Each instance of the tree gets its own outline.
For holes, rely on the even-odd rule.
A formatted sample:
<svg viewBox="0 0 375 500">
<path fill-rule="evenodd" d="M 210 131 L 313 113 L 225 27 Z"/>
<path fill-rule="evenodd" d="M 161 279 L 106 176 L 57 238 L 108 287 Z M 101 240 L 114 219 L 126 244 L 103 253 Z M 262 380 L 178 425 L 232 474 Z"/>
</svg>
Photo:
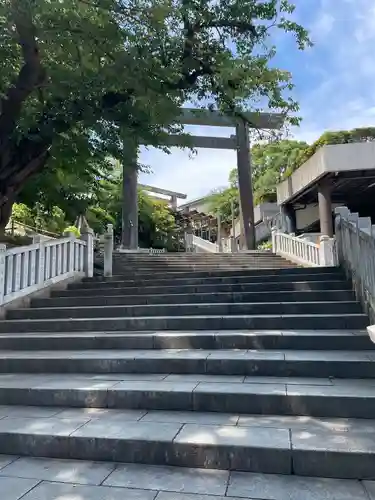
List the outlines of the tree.
<svg viewBox="0 0 375 500">
<path fill-rule="evenodd" d="M 329 131 L 325 132 L 310 146 L 305 150 L 303 155 L 299 159 L 298 168 L 317 152 L 317 150 L 326 145 L 344 144 L 356 142 L 371 142 L 375 141 L 375 128 L 371 127 L 367 127 L 363 128 L 358 128 L 347 131 Z"/>
<path fill-rule="evenodd" d="M 252 173 L 254 196 L 254 203 L 258 204 L 265 201 L 272 202 L 276 202 L 276 186 L 283 178 L 291 174 L 300 164 L 301 159 L 310 146 L 304 141 L 289 140 L 285 140 L 256 144 L 251 149 Z M 210 195 L 210 211 L 213 213 L 220 213 L 224 221 L 230 223 L 231 219 L 231 203 L 234 202 L 235 216 L 238 217 L 239 213 L 239 204 L 238 177 L 237 168 L 233 168 L 229 175 L 229 187 L 220 190 Z"/>
<path fill-rule="evenodd" d="M 179 131 L 179 125 L 172 125 L 180 107 L 189 97 L 240 115 L 243 108 L 269 107 L 287 114 L 297 110 L 297 104 L 287 95 L 292 87 L 289 73 L 273 68 L 269 63 L 275 53 L 275 48 L 266 43 L 271 27 L 293 33 L 301 50 L 309 43 L 307 32 L 290 18 L 294 8 L 287 0 L 220 0 L 216 3 L 205 0 L 178 0 L 174 2 L 163 0 L 3 0 L 0 5 L 0 227 L 4 225 L 10 213 L 12 204 L 29 180 L 47 169 L 81 172 L 86 162 L 96 163 L 110 156 L 120 158 L 123 135 L 134 137 L 138 143 L 160 144 L 163 136 L 168 130 Z"/>
<path fill-rule="evenodd" d="M 238 187 L 231 187 L 218 190 L 210 195 L 208 200 L 209 204 L 209 212 L 213 215 L 221 214 L 220 215 L 223 223 L 231 224 L 232 220 L 232 207 L 233 205 L 234 216 L 237 218 L 239 215 L 239 196 Z"/>
<path fill-rule="evenodd" d="M 302 141 L 290 140 L 285 139 L 280 141 L 254 145 L 251 150 L 253 179 L 254 201 L 257 204 L 261 202 L 276 202 L 276 186 L 280 183 L 282 179 L 290 175 L 300 164 L 301 159 L 308 147 L 307 143 Z"/>
</svg>

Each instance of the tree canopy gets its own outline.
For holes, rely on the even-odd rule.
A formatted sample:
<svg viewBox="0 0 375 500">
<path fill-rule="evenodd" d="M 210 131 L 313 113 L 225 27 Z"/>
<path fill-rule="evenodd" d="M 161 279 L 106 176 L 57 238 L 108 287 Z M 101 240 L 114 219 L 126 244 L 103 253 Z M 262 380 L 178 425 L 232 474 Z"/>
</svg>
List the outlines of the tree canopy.
<svg viewBox="0 0 375 500">
<path fill-rule="evenodd" d="M 292 20 L 293 5 L 287 0 L 75 0 L 3 0 L 0 4 L 0 227 L 6 221 L 12 204 L 21 194 L 27 200 L 38 194 L 42 199 L 46 186 L 53 184 L 56 189 L 62 177 L 76 176 L 83 183 L 97 179 L 97 167 L 106 170 L 109 157 L 119 158 L 123 155 L 121 138 L 131 136 L 139 143 L 161 145 L 165 132 L 181 130 L 175 122 L 179 107 L 190 99 L 238 114 L 244 109 L 270 108 L 290 115 L 292 120 L 298 104 L 289 96 L 292 89 L 291 74 L 273 67 L 270 62 L 275 53 L 275 47 L 269 42 L 272 29 L 282 30 L 294 36 L 300 50 L 309 44 L 307 32 Z M 57 189 L 53 196 L 66 200 L 67 193 Z"/>
</svg>

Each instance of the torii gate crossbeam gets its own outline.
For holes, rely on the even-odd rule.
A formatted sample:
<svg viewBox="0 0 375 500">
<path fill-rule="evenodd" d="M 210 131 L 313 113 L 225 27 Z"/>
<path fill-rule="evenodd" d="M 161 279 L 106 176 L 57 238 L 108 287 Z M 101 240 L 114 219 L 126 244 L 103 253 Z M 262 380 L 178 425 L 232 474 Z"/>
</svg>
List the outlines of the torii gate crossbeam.
<svg viewBox="0 0 375 500">
<path fill-rule="evenodd" d="M 181 116 L 176 120 L 188 125 L 202 125 L 232 127 L 236 127 L 236 134 L 234 138 L 206 137 L 190 136 L 189 141 L 191 147 L 204 147 L 222 149 L 235 149 L 237 153 L 237 162 L 240 198 L 240 206 L 244 232 L 246 249 L 255 250 L 255 233 L 253 203 L 252 176 L 249 136 L 249 128 L 270 129 L 280 129 L 284 120 L 283 115 L 267 113 L 243 113 L 246 120 L 233 116 L 225 115 L 216 110 L 194 109 L 185 108 L 181 110 Z M 136 163 L 138 145 L 130 144 L 124 146 L 123 181 L 123 212 L 122 249 L 138 250 L 137 180 L 137 170 L 133 167 Z M 177 136 L 171 136 L 166 140 L 167 145 L 179 145 Z"/>
</svg>

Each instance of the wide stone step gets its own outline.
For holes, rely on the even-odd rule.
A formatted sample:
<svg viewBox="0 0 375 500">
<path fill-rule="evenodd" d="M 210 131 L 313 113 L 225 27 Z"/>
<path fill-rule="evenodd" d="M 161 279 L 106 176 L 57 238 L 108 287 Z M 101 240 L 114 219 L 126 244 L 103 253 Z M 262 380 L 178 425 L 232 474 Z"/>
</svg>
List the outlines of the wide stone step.
<svg viewBox="0 0 375 500">
<path fill-rule="evenodd" d="M 237 260 L 254 258 L 260 260 L 265 259 L 281 259 L 282 257 L 271 252 L 267 251 L 260 251 L 229 253 L 197 253 L 177 252 L 154 254 L 126 253 L 116 252 L 116 251 L 112 254 L 114 259 L 133 261 L 137 262 L 144 261 L 148 261 L 155 262 L 159 261 L 182 260 L 189 260 L 196 261 L 209 259 L 214 261 L 227 260 Z"/>
<path fill-rule="evenodd" d="M 374 350 L 375 346 L 371 341 L 366 331 L 300 331 L 284 331 L 224 332 L 162 332 L 158 333 L 146 332 L 136 332 L 132 333 L 120 332 L 111 333 L 89 332 L 72 333 L 68 332 L 50 333 L 0 334 L 0 350 L 72 350 L 107 349 L 231 349 L 322 350 L 346 350 L 350 351 L 363 350 Z"/>
<path fill-rule="evenodd" d="M 154 280 L 140 280 L 140 279 L 116 281 L 97 281 L 93 280 L 88 282 L 76 282 L 68 285 L 68 289 L 83 289 L 94 288 L 99 294 L 102 288 L 116 288 L 149 286 L 165 286 L 204 285 L 236 284 L 245 283 L 251 284 L 260 283 L 269 283 L 276 282 L 281 283 L 285 282 L 306 281 L 318 281 L 323 282 L 331 280 L 337 280 L 338 276 L 337 273 L 328 273 L 324 275 L 314 273 L 310 274 L 307 273 L 298 275 L 298 279 L 294 274 L 288 274 L 275 276 L 266 274 L 253 276 L 226 276 L 203 278 L 181 278 L 169 279 L 169 278 Z"/>
<path fill-rule="evenodd" d="M 96 407 L 100 408 L 207 412 L 239 414 L 276 415 L 290 415 L 312 417 L 353 418 L 375 419 L 375 384 L 372 379 L 367 385 L 364 380 L 344 380 L 332 385 L 320 385 L 288 383 L 278 383 L 274 380 L 270 383 L 259 383 L 209 382 L 193 380 L 179 381 L 153 380 L 139 380 L 130 379 L 123 381 L 104 379 L 75 378 L 62 375 L 48 376 L 44 375 L 38 377 L 29 375 L 8 376 L 0 377 L 0 405 L 57 406 L 88 408 Z M 111 426 L 107 424 L 107 431 L 111 432 Z M 2 447 L 2 453 L 8 452 Z"/>
<path fill-rule="evenodd" d="M 256 276 L 262 274 L 272 275 L 276 276 L 286 274 L 292 274 L 296 275 L 303 274 L 319 274 L 323 275 L 328 274 L 336 274 L 344 278 L 343 272 L 338 268 L 323 267 L 312 268 L 307 270 L 303 268 L 273 268 L 265 269 L 260 272 L 259 269 L 234 268 L 232 267 L 225 271 L 218 269 L 203 271 L 194 271 L 194 277 L 209 277 L 232 276 Z M 131 278 L 148 279 L 163 277 L 167 276 L 170 278 L 182 278 L 191 276 L 191 271 L 174 271 L 164 266 L 162 270 L 148 269 L 124 269 L 121 274 L 110 277 L 104 277 L 100 276 L 92 278 L 83 278 L 82 282 L 103 281 L 120 281 Z"/>
<path fill-rule="evenodd" d="M 253 315 L 316 314 L 330 314 L 361 313 L 361 307 L 360 303 L 353 301 L 346 302 L 336 301 L 326 302 L 281 302 L 236 303 L 184 304 L 130 305 L 101 306 L 38 308 L 15 309 L 7 311 L 7 319 L 50 319 L 73 318 L 102 318 L 163 316 L 200 315 L 212 316 L 223 315 L 239 315 L 244 314 Z"/>
<path fill-rule="evenodd" d="M 74 351 L 69 350 L 49 351 L 0 351 L 0 372 L 5 373 L 154 373 L 229 375 L 268 376 L 283 377 L 310 377 L 375 378 L 375 351 L 337 351 L 259 350 L 169 350 L 103 350 Z"/>
<path fill-rule="evenodd" d="M 305 492 L 302 500 L 374 500 L 375 486 L 374 481 L 363 481 L 322 477 L 304 477 L 292 475 L 269 474 L 233 471 L 220 469 L 186 468 L 158 465 L 139 464 L 135 463 L 95 462 L 82 460 L 24 457 L 13 455 L 2 456 L 0 476 L 2 492 L 8 500 L 69 500 L 176 500 L 239 500 L 239 496 L 245 500 L 263 497 L 264 500 L 295 500 L 300 498 L 301 491 Z"/>
<path fill-rule="evenodd" d="M 72 307 L 105 306 L 127 305 L 166 304 L 233 303 L 237 303 L 286 302 L 306 302 L 351 301 L 355 300 L 354 293 L 349 290 L 342 290 L 334 291 L 321 289 L 316 291 L 287 292 L 231 292 L 184 294 L 128 295 L 106 296 L 81 296 L 32 299 L 31 303 L 31 307 L 37 308 L 54 307 Z"/>
<path fill-rule="evenodd" d="M 179 262 L 144 263 L 128 262 L 123 262 L 113 261 L 113 267 L 121 272 L 134 268 L 138 270 L 148 269 L 155 270 L 167 269 L 176 271 L 185 269 L 206 270 L 224 269 L 228 270 L 235 269 L 247 269 L 252 270 L 269 268 L 270 269 L 280 269 L 289 268 L 294 269 L 300 267 L 294 264 L 281 259 L 278 261 L 261 261 L 263 262 L 249 260 L 240 262 L 241 261 L 232 262 L 228 261 L 224 262 L 189 262 L 185 261 Z"/>
<path fill-rule="evenodd" d="M 139 274 L 143 275 L 148 274 L 156 274 L 160 275 L 169 274 L 196 274 L 208 275 L 213 273 L 220 274 L 227 274 L 233 271 L 253 272 L 255 273 L 279 271 L 289 271 L 302 268 L 294 268 L 289 265 L 282 264 L 276 265 L 261 265 L 257 264 L 251 265 L 247 264 L 242 266 L 236 265 L 225 265 L 220 266 L 214 265 L 204 265 L 194 266 L 190 265 L 168 266 L 162 265 L 150 267 L 140 267 L 136 266 L 137 272 L 133 272 L 132 268 L 136 267 L 132 265 L 122 266 L 124 265 L 113 265 L 113 275 L 120 275 Z"/>
<path fill-rule="evenodd" d="M 330 330 L 351 329 L 358 330 L 365 329 L 368 325 L 368 317 L 364 314 L 358 313 L 347 314 L 312 314 L 256 315 L 213 315 L 165 316 L 101 318 L 47 319 L 0 320 L 0 333 L 53 332 L 70 331 L 74 332 L 83 331 L 124 331 L 203 330 L 286 330 L 290 329 L 297 330 L 325 329 Z"/>
<path fill-rule="evenodd" d="M 61 409 L 56 415 L 41 419 L 30 416 L 38 409 L 29 409 L 29 418 L 7 416 L 0 421 L 0 445 L 3 452 L 23 455 L 103 461 L 110 461 L 229 470 L 248 471 L 262 473 L 296 474 L 325 477 L 370 479 L 374 478 L 375 444 L 372 434 L 375 429 L 374 421 L 310 419 L 303 424 L 299 417 L 285 419 L 281 416 L 276 416 L 272 419 L 280 424 L 280 429 L 270 424 L 270 418 L 249 416 L 242 419 L 235 415 L 218 415 L 217 421 L 223 420 L 222 424 L 210 424 L 206 414 L 196 414 L 196 423 L 184 423 L 190 418 L 182 413 L 133 412 L 93 409 L 91 414 Z M 13 477 L 17 471 L 22 478 L 33 472 L 33 478 L 41 473 L 41 464 L 22 461 L 9 466 L 3 473 Z M 128 466 L 122 464 L 105 483 L 106 486 L 126 486 L 123 481 L 136 481 L 136 470 L 124 472 Z M 57 471 L 53 460 L 44 466 L 43 480 L 50 469 Z M 93 497 L 81 497 L 79 488 L 65 491 L 70 499 L 70 492 L 75 497 L 88 499 Z M 61 475 L 57 475 L 58 482 L 66 482 L 69 474 L 65 466 Z M 53 489 L 46 489 L 43 498 L 61 498 L 48 496 L 53 493 Z M 163 480 L 171 480 L 172 470 Z M 155 470 L 153 474 L 161 474 L 161 480 L 164 472 Z M 23 414 L 27 414 L 28 407 L 22 407 Z M 124 489 L 124 498 L 129 498 Z M 78 463 L 74 469 L 80 470 Z M 101 467 L 97 463 L 98 473 Z M 146 488 L 150 484 L 142 484 Z"/>
<path fill-rule="evenodd" d="M 230 284 L 194 285 L 174 286 L 147 286 L 143 285 L 135 289 L 134 286 L 125 286 L 113 288 L 107 288 L 98 292 L 97 288 L 86 288 L 62 290 L 51 290 L 51 297 L 68 297 L 99 296 L 129 295 L 133 296 L 137 295 L 174 294 L 191 294 L 229 292 L 227 293 L 242 292 L 273 292 L 296 291 L 317 291 L 323 288 L 327 291 L 332 290 L 351 290 L 351 285 L 347 280 L 337 280 L 305 281 L 283 282 L 250 283 Z"/>
</svg>

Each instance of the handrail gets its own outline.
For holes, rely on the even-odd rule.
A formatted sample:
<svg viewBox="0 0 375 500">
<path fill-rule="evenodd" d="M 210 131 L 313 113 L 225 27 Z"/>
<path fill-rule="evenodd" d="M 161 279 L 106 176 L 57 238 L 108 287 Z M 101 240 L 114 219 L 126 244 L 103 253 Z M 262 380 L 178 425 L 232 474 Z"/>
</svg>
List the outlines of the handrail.
<svg viewBox="0 0 375 500">
<path fill-rule="evenodd" d="M 283 233 L 274 228 L 272 232 L 272 244 L 273 252 L 284 257 L 293 262 L 309 267 L 332 266 L 337 266 L 335 251 L 335 240 L 326 236 L 321 236 L 319 245 L 314 243 L 294 236 L 289 234 Z"/>
<path fill-rule="evenodd" d="M 5 244 L 0 244 L 0 305 L 3 305 L 75 275 L 80 276 L 85 275 L 89 277 L 93 275 L 93 234 L 90 228 L 82 235 L 82 239 L 78 239 L 73 236 L 46 241 L 42 239 L 39 243 L 7 249 Z"/>
<path fill-rule="evenodd" d="M 193 236 L 192 242 L 194 246 L 200 248 L 204 251 L 210 253 L 217 253 L 219 252 L 219 248 L 217 244 L 216 243 L 212 243 L 209 241 L 199 237 L 195 235 L 191 235 Z"/>
<path fill-rule="evenodd" d="M 318 245 L 291 235 L 276 231 L 272 232 L 273 251 L 276 253 L 296 263 L 308 266 L 316 267 L 321 265 Z"/>
<path fill-rule="evenodd" d="M 372 323 L 375 323 L 375 226 L 373 226 L 369 217 L 359 217 L 357 213 L 352 213 L 345 207 L 340 207 L 335 209 L 336 216 L 335 221 L 335 229 L 337 240 L 337 250 L 339 263 L 345 271 L 347 275 L 351 280 L 357 297 L 368 314 Z"/>
</svg>

